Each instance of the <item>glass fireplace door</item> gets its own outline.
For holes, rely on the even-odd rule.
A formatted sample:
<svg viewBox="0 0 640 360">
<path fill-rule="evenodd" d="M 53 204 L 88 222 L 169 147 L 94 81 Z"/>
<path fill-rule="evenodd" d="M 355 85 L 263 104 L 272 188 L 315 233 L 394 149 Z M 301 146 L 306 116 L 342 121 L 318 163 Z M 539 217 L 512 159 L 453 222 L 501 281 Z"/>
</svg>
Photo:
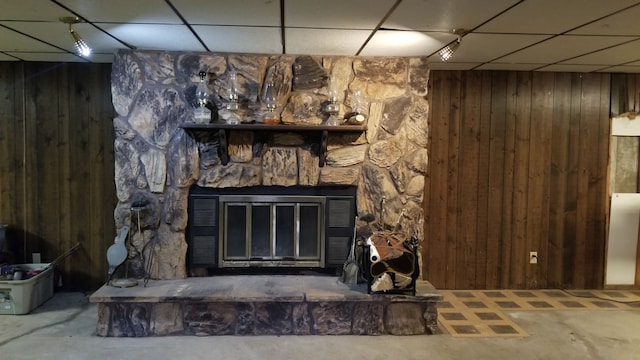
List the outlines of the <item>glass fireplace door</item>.
<svg viewBox="0 0 640 360">
<path fill-rule="evenodd" d="M 220 198 L 221 209 L 220 248 L 220 264 L 224 267 L 255 266 L 323 266 L 324 258 L 323 238 L 324 234 L 323 213 L 324 215 L 324 199 L 309 197 L 300 198 L 284 197 L 274 199 L 255 197 L 247 199 L 229 196 Z"/>
</svg>

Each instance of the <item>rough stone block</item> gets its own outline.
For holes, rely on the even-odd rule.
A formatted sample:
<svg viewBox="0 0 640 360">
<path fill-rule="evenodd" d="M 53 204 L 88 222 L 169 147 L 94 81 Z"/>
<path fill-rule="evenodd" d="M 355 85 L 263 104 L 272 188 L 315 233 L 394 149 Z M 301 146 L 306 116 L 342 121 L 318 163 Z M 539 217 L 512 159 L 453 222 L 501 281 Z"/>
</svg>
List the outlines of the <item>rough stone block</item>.
<svg viewBox="0 0 640 360">
<path fill-rule="evenodd" d="M 151 310 L 150 329 L 153 335 L 166 335 L 179 334 L 184 331 L 183 316 L 181 305 L 177 303 L 153 303 Z"/>
<path fill-rule="evenodd" d="M 417 303 L 401 302 L 403 303 L 392 303 L 387 307 L 384 319 L 386 331 L 391 334 L 396 335 L 412 335 L 423 334 L 426 332 L 425 327 L 425 321 L 421 304 Z"/>
<path fill-rule="evenodd" d="M 292 313 L 292 304 L 285 302 L 263 302 L 255 304 L 255 335 L 287 335 L 292 334 L 293 330 Z"/>
<path fill-rule="evenodd" d="M 292 311 L 293 335 L 311 335 L 311 318 L 308 307 L 308 304 L 304 303 L 298 303 L 293 305 Z"/>
<path fill-rule="evenodd" d="M 352 319 L 353 303 L 349 302 L 320 302 L 316 303 L 310 304 L 311 314 L 313 321 L 312 333 L 320 335 L 346 335 L 351 333 Z"/>
<path fill-rule="evenodd" d="M 185 317 L 184 319 L 185 329 L 195 335 L 205 336 L 208 335 L 231 335 L 235 333 L 235 325 L 237 316 L 236 309 L 232 303 L 209 303 L 207 304 L 189 304 L 185 305 Z"/>
<path fill-rule="evenodd" d="M 358 302 L 354 306 L 352 333 L 354 335 L 380 335 L 384 333 L 383 314 L 384 316 L 384 306 L 378 302 Z"/>
<path fill-rule="evenodd" d="M 253 304 L 248 302 L 244 302 L 240 303 L 235 304 L 237 315 L 236 322 L 236 326 L 235 333 L 239 335 L 249 335 L 254 334 L 255 314 L 255 308 Z"/>
<path fill-rule="evenodd" d="M 109 311 L 111 327 L 110 326 L 109 336 L 122 337 L 140 337 L 152 335 L 151 334 L 149 323 L 150 321 L 150 315 L 149 304 L 143 303 L 122 303 L 118 304 L 109 304 Z"/>
</svg>

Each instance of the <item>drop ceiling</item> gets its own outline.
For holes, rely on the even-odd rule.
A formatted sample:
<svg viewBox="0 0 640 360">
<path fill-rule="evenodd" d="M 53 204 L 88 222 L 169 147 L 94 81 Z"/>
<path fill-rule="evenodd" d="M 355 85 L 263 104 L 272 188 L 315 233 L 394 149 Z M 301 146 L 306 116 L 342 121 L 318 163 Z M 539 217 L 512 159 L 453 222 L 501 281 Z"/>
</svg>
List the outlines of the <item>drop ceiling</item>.
<svg viewBox="0 0 640 360">
<path fill-rule="evenodd" d="M 431 69 L 480 70 L 501 70 L 640 73 L 640 1 L 634 0 L 232 0 L 6 0 L 0 12 L 0 61 L 37 61 L 110 63 L 118 49 L 220 52 L 274 54 L 308 54 L 312 55 L 429 57 Z M 67 16 L 79 17 L 83 22 L 73 26 L 93 49 L 93 54 L 85 58 L 75 55 L 67 26 L 58 19 Z M 438 50 L 457 39 L 452 29 L 465 29 L 461 45 L 449 61 L 442 63 L 437 54 Z"/>
</svg>

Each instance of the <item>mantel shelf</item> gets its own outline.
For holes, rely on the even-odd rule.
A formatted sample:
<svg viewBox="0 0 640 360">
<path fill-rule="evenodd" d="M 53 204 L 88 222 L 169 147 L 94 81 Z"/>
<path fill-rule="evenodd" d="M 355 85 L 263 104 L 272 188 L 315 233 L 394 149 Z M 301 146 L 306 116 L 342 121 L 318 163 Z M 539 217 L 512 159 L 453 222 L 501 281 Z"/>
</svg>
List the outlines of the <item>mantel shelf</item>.
<svg viewBox="0 0 640 360">
<path fill-rule="evenodd" d="M 367 128 L 363 125 L 339 125 L 335 126 L 327 125 L 306 125 L 284 124 L 276 124 L 246 123 L 237 124 L 215 123 L 203 124 L 189 123 L 185 123 L 179 126 L 187 130 L 197 130 L 204 131 L 209 130 L 213 131 L 220 130 L 233 130 L 256 131 L 276 131 L 281 132 L 316 131 L 343 132 L 362 132 Z"/>
<path fill-rule="evenodd" d="M 280 132 L 321 132 L 319 160 L 319 166 L 323 167 L 325 163 L 327 147 L 328 132 L 344 133 L 347 132 L 362 132 L 366 130 L 366 125 L 339 125 L 335 126 L 327 125 L 301 125 L 279 124 L 244 123 L 238 124 L 214 123 L 205 124 L 184 123 L 179 126 L 187 131 L 218 131 L 220 135 L 220 158 L 223 165 L 227 164 L 229 160 L 228 149 L 228 132 L 233 130 L 246 131 L 254 131 L 259 132 L 263 131 Z"/>
</svg>

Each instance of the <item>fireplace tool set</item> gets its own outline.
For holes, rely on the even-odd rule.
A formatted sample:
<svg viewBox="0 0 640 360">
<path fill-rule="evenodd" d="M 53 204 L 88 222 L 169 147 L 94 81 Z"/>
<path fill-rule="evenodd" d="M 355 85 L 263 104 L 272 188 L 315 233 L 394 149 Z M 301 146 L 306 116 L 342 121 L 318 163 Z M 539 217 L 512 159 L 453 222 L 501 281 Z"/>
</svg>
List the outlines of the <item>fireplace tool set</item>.
<svg viewBox="0 0 640 360">
<path fill-rule="evenodd" d="M 119 279 L 113 279 L 116 270 L 125 262 L 129 255 L 129 252 L 126 246 L 126 241 L 129 237 L 129 243 L 132 245 L 130 228 L 126 225 L 122 227 L 120 234 L 114 243 L 107 249 L 107 260 L 109 265 L 107 285 L 111 285 L 117 287 L 133 287 L 139 285 L 136 279 L 126 277 Z M 141 255 L 144 266 L 144 286 L 146 286 L 150 277 L 154 251 L 153 250 L 156 244 L 155 236 L 153 239 L 140 250 L 134 247 Z M 142 234 L 141 217 L 140 212 L 144 210 L 146 204 L 138 203 L 134 203 L 130 210 L 137 213 L 137 228 L 138 234 Z M 148 260 L 144 258 L 144 251 L 148 244 L 153 247 L 149 252 Z M 131 215 L 128 223 L 132 223 L 133 219 Z"/>
</svg>

